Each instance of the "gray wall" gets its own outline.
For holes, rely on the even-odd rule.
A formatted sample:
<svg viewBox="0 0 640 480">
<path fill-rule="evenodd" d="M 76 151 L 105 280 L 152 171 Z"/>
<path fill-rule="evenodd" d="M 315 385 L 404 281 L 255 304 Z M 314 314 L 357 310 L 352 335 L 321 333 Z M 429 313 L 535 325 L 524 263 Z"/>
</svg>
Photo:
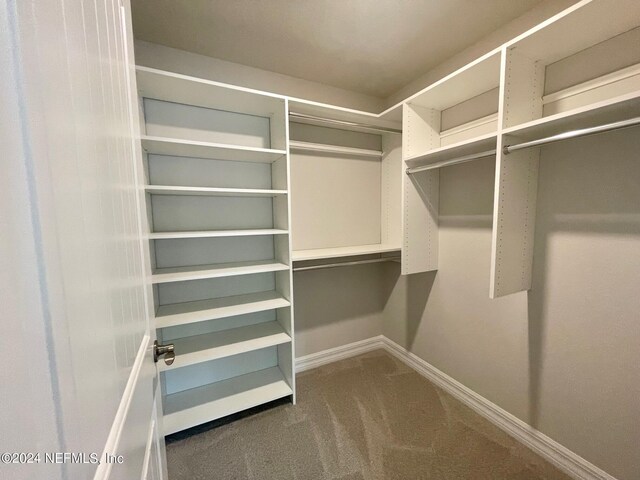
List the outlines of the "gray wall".
<svg viewBox="0 0 640 480">
<path fill-rule="evenodd" d="M 640 226 L 640 128 L 546 146 L 541 154 L 532 291 L 489 301 L 488 296 L 494 163 L 492 159 L 441 169 L 439 271 L 400 278 L 397 267 L 387 266 L 390 293 L 385 309 L 383 331 L 386 336 L 619 479 L 640 479 L 640 373 Z"/>
<path fill-rule="evenodd" d="M 382 331 L 383 316 L 388 286 L 382 265 L 378 264 L 305 271 L 294 273 L 296 357 L 302 356 L 380 335 Z"/>
</svg>

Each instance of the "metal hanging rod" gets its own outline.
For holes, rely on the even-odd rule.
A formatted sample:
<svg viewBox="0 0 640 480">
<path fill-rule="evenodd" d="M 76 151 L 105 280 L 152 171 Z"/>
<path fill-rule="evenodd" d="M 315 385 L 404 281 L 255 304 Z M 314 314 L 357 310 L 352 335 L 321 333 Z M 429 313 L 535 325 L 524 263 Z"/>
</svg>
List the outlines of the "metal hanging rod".
<svg viewBox="0 0 640 480">
<path fill-rule="evenodd" d="M 606 132 L 630 127 L 640 125 L 640 117 L 636 117 L 631 119 L 616 122 L 598 126 L 570 131 L 539 139 L 512 145 L 504 145 L 503 152 L 505 155 L 519 150 L 556 142 L 568 139 L 597 134 Z"/>
<path fill-rule="evenodd" d="M 321 269 L 341 267 L 348 266 L 368 264 L 379 263 L 392 261 L 399 262 L 401 257 L 383 257 L 381 258 L 344 262 L 325 264 L 316 265 L 303 267 L 294 267 L 292 271 L 301 271 Z"/>
<path fill-rule="evenodd" d="M 379 131 L 387 133 L 392 133 L 401 134 L 403 130 L 389 127 L 378 126 L 374 125 L 356 122 L 352 122 L 343 120 L 332 119 L 294 112 L 289 112 L 290 119 L 299 119 L 334 125 L 354 127 L 366 129 L 374 131 Z"/>
<path fill-rule="evenodd" d="M 472 154 L 464 156 L 454 158 L 434 163 L 428 165 L 410 168 L 406 168 L 406 174 L 412 174 L 424 171 L 467 162 L 477 159 L 492 156 L 496 154 L 496 150 L 494 148 L 493 150 L 485 151 Z"/>
</svg>

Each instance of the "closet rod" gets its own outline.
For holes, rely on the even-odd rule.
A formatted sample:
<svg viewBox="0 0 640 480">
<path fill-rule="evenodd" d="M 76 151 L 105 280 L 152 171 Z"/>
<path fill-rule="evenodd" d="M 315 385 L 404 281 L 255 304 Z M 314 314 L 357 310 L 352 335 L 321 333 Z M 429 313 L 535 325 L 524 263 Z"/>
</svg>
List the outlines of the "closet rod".
<svg viewBox="0 0 640 480">
<path fill-rule="evenodd" d="M 302 267 L 294 267 L 292 271 L 302 271 L 311 270 L 349 266 L 357 265 L 378 263 L 392 261 L 400 262 L 400 257 L 384 257 L 382 258 L 364 260 L 326 264 L 317 265 Z"/>
<path fill-rule="evenodd" d="M 473 160 L 486 157 L 492 156 L 496 154 L 496 149 L 493 150 L 485 151 L 463 156 L 450 159 L 423 166 L 408 168 L 406 170 L 406 174 L 412 174 L 424 171 L 467 162 Z"/>
<path fill-rule="evenodd" d="M 393 133 L 402 134 L 402 130 L 389 127 L 377 126 L 369 124 L 327 118 L 293 112 L 289 111 L 289 117 L 295 120 L 296 119 L 309 120 L 329 124 L 362 128 L 375 131 L 379 131 L 389 133 Z"/>
<path fill-rule="evenodd" d="M 559 134 L 513 145 L 506 145 L 502 148 L 505 155 L 513 152 L 519 150 L 547 144 L 568 139 L 575 138 L 602 133 L 606 132 L 630 127 L 640 125 L 640 117 L 636 117 L 631 119 L 616 122 L 593 127 L 564 132 Z"/>
</svg>

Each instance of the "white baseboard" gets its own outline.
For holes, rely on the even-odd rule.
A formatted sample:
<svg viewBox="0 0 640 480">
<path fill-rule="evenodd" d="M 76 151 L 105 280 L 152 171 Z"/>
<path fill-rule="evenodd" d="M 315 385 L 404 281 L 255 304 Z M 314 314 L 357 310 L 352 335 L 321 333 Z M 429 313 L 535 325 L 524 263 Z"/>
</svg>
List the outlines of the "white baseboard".
<svg viewBox="0 0 640 480">
<path fill-rule="evenodd" d="M 541 456 L 574 479 L 581 480 L 616 480 L 615 478 L 524 422 L 455 380 L 409 351 L 394 342 L 383 336 L 384 349 L 429 380 L 465 404 Z"/>
<path fill-rule="evenodd" d="M 385 348 L 384 343 L 385 336 L 378 336 L 337 347 L 301 357 L 296 358 L 296 371 L 297 373 L 341 360 L 359 355 L 373 350 Z"/>
<path fill-rule="evenodd" d="M 422 359 L 384 336 L 380 335 L 371 338 L 301 357 L 296 359 L 296 372 L 300 372 L 382 348 L 460 401 L 519 441 L 564 472 L 576 480 L 617 480 L 615 478 L 511 414 L 465 386 Z"/>
</svg>

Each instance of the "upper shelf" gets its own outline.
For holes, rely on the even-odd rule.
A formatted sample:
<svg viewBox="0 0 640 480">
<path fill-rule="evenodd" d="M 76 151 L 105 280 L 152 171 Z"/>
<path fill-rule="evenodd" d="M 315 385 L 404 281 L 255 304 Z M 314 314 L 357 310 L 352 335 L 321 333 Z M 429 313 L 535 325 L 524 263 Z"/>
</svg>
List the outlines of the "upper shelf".
<svg viewBox="0 0 640 480">
<path fill-rule="evenodd" d="M 363 245 L 315 249 L 303 250 L 293 250 L 292 255 L 293 261 L 302 261 L 324 259 L 362 255 L 377 254 L 395 252 L 399 252 L 402 248 L 398 245 L 374 244 Z"/>
<path fill-rule="evenodd" d="M 637 117 L 640 111 L 640 91 L 631 93 L 553 115 L 538 119 L 502 130 L 504 134 L 512 135 L 523 141 L 527 141 L 558 134 L 567 131 L 592 127 Z"/>
<path fill-rule="evenodd" d="M 499 86 L 501 55 L 500 51 L 492 51 L 431 85 L 425 89 L 410 97 L 405 101 L 408 103 L 441 111 L 493 89 Z"/>
<path fill-rule="evenodd" d="M 267 149 L 263 148 L 239 146 L 188 140 L 149 136 L 141 136 L 142 145 L 145 151 L 150 154 L 211 159 L 220 160 L 254 162 L 257 163 L 272 163 L 287 154 L 285 150 Z"/>
<path fill-rule="evenodd" d="M 141 97 L 210 108 L 267 117 L 284 112 L 285 104 L 285 97 L 256 90 L 203 79 L 141 66 L 136 66 L 137 86 Z"/>
<path fill-rule="evenodd" d="M 517 49 L 518 53 L 529 58 L 540 61 L 545 65 L 550 64 L 632 29 L 637 27 L 640 16 L 640 3 L 636 0 L 583 0 L 508 43 L 508 47 Z"/>
<path fill-rule="evenodd" d="M 298 98 L 289 98 L 289 108 L 290 112 L 353 123 L 366 124 L 379 127 L 397 129 L 402 129 L 402 105 L 398 104 L 393 106 L 379 114 L 312 101 Z M 365 132 L 370 132 L 369 129 L 356 126 L 343 126 L 339 128 L 350 130 Z M 317 124 L 313 120 L 297 119 L 291 120 L 300 123 Z"/>
</svg>

